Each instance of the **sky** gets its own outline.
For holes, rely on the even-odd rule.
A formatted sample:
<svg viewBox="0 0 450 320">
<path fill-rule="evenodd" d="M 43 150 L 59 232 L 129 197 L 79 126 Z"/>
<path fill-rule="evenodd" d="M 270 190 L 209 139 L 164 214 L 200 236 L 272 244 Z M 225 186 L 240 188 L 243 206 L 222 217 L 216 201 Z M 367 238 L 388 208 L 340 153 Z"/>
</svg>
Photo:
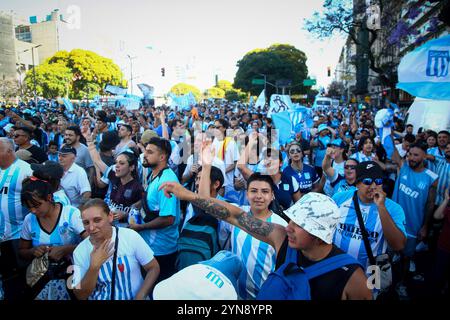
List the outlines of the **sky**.
<svg viewBox="0 0 450 320">
<path fill-rule="evenodd" d="M 233 81 L 237 69 L 236 64 L 248 51 L 258 48 L 265 48 L 275 43 L 283 43 L 292 45 L 306 53 L 310 78 L 317 78 L 317 87 L 322 86 L 326 88 L 333 78 L 327 76 L 327 66 L 331 67 L 332 73 L 337 64 L 345 38 L 339 38 L 323 41 L 314 39 L 303 27 L 303 20 L 322 8 L 323 0 L 131 0 L 1 0 L 0 10 L 9 12 L 13 11 L 20 17 L 38 16 L 39 22 L 54 9 L 58 9 L 67 22 L 60 35 L 61 49 L 70 50 L 76 48 L 91 50 L 99 54 L 112 59 L 123 70 L 125 78 L 131 79 L 131 64 L 133 71 L 133 92 L 139 93 L 136 83 L 146 83 L 155 87 L 156 94 L 166 93 L 172 85 L 182 81 L 196 86 L 203 91 L 215 85 L 215 74 L 221 80 Z M 161 77 L 161 68 L 165 68 L 165 77 Z"/>
</svg>

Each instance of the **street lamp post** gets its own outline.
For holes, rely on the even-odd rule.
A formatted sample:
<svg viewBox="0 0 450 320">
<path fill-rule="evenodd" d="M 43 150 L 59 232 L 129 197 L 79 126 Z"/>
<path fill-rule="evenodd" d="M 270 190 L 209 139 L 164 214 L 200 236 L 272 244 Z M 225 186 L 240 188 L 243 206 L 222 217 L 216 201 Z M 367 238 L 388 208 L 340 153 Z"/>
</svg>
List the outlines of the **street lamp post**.
<svg viewBox="0 0 450 320">
<path fill-rule="evenodd" d="M 31 46 L 32 56 L 33 72 L 33 76 L 34 94 L 34 98 L 35 106 L 37 106 L 37 101 L 36 84 L 36 79 L 35 66 L 34 53 L 34 49 L 43 46 L 40 44 L 32 47 Z M 27 49 L 22 52 L 26 52 L 30 50 L 31 49 Z"/>
<path fill-rule="evenodd" d="M 129 58 L 130 62 L 130 80 L 131 90 L 131 94 L 133 94 L 133 62 L 132 64 L 133 59 L 137 58 L 135 57 L 137 56 L 133 57 L 131 57 L 128 53 L 127 56 Z"/>
</svg>

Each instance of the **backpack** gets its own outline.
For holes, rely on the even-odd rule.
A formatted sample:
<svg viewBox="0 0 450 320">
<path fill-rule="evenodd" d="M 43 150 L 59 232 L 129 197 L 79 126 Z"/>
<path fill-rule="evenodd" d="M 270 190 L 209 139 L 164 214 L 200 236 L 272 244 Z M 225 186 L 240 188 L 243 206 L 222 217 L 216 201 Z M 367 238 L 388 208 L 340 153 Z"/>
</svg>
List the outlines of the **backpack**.
<svg viewBox="0 0 450 320">
<path fill-rule="evenodd" d="M 359 262 L 348 254 L 344 253 L 325 259 L 307 268 L 297 267 L 297 250 L 288 247 L 285 262 L 275 271 L 269 274 L 268 278 L 263 284 L 256 298 L 258 300 L 311 300 L 311 296 L 309 280 L 350 264 L 359 264 Z"/>
<path fill-rule="evenodd" d="M 178 241 L 178 252 L 175 264 L 178 271 L 186 267 L 211 258 L 220 250 L 218 235 L 218 227 L 219 223 L 217 219 L 209 215 L 195 207 L 193 207 L 195 213 L 193 217 L 187 221 L 184 228 L 181 232 Z"/>
</svg>

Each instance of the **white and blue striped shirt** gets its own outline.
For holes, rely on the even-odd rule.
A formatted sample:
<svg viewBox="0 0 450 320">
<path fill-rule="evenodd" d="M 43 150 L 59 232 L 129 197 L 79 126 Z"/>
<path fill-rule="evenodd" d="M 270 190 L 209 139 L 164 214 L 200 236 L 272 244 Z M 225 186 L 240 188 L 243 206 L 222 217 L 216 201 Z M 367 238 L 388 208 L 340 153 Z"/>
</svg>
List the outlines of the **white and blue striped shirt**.
<svg viewBox="0 0 450 320">
<path fill-rule="evenodd" d="M 50 233 L 42 228 L 35 214 L 29 213 L 25 218 L 20 236 L 24 240 L 32 241 L 32 246 L 34 247 L 42 245 L 52 246 L 73 245 L 78 244 L 81 240 L 80 236 L 85 230 L 82 223 L 80 211 L 76 208 L 69 205 L 67 206 L 61 206 L 61 210 L 55 228 Z"/>
<path fill-rule="evenodd" d="M 342 250 L 355 258 L 366 268 L 370 265 L 364 243 L 353 201 L 354 190 L 341 192 L 334 195 L 333 199 L 339 207 L 341 214 L 341 220 L 337 225 L 333 239 L 333 243 Z M 375 257 L 386 252 L 388 245 L 383 232 L 381 221 L 376 204 L 375 203 L 365 204 L 359 200 L 360 209 L 369 238 L 373 255 Z M 400 205 L 389 199 L 386 199 L 385 204 L 387 210 L 398 229 L 402 231 L 406 237 L 405 222 L 405 215 L 403 210 Z"/>
<path fill-rule="evenodd" d="M 361 151 L 354 154 L 350 157 L 350 159 L 354 159 L 358 161 L 359 163 L 368 161 L 372 161 L 373 157 L 375 157 L 375 154 L 373 153 L 369 156 L 366 155 Z"/>
<path fill-rule="evenodd" d="M 247 300 L 251 300 L 255 299 L 262 285 L 267 278 L 270 272 L 274 271 L 276 260 L 276 253 L 274 248 L 268 244 L 258 240 L 239 228 L 231 226 L 231 251 L 240 257 L 244 265 L 246 270 L 241 273 L 238 282 L 238 292 L 241 299 Z M 287 222 L 274 213 L 265 221 L 279 224 L 283 226 L 287 226 Z M 251 214 L 249 206 L 243 206 L 241 209 Z"/>
<path fill-rule="evenodd" d="M 435 172 L 439 177 L 438 183 L 435 203 L 436 205 L 440 205 L 443 201 L 444 199 L 444 195 L 447 189 L 450 188 L 450 163 L 445 160 L 437 160 L 436 163 L 435 168 Z"/>
<path fill-rule="evenodd" d="M 71 205 L 71 201 L 70 200 L 63 189 L 61 189 L 53 193 L 53 196 L 54 202 L 58 202 L 62 204 L 63 206 L 70 205 Z"/>
<path fill-rule="evenodd" d="M 27 177 L 32 175 L 32 169 L 28 163 L 17 158 L 8 168 L 4 170 L 0 169 L 0 242 L 17 239 L 19 238 L 24 218 L 29 212 L 27 208 L 22 205 L 21 201 L 22 181 Z"/>
<path fill-rule="evenodd" d="M 117 257 L 115 291 L 115 300 L 133 300 L 140 289 L 144 280 L 141 273 L 141 266 L 145 266 L 154 259 L 154 253 L 138 233 L 130 229 L 119 227 L 119 241 Z M 80 243 L 75 250 L 73 255 L 74 259 L 75 270 L 73 278 L 73 285 L 79 284 L 89 269 L 90 261 L 90 256 L 93 249 L 93 246 L 88 237 Z M 97 283 L 94 290 L 88 300 L 110 300 L 112 280 L 113 256 L 102 265 L 99 273 Z M 116 229 L 113 227 L 111 241 L 114 242 L 116 237 Z"/>
</svg>

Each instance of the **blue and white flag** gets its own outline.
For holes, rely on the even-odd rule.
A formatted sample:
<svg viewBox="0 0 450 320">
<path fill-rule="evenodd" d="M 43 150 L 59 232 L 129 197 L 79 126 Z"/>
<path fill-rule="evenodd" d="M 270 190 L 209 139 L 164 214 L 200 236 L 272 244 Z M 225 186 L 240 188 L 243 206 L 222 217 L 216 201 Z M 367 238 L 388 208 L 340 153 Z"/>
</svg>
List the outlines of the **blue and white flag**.
<svg viewBox="0 0 450 320">
<path fill-rule="evenodd" d="M 283 111 L 285 112 L 274 113 L 272 116 L 272 120 L 274 124 L 275 129 L 278 131 L 278 137 L 280 145 L 284 145 L 288 142 L 292 140 L 292 137 L 296 134 L 293 130 L 293 126 L 289 111 Z"/>
<path fill-rule="evenodd" d="M 107 85 L 104 90 L 106 92 L 116 95 L 125 95 L 127 92 L 127 88 L 124 88 L 116 86 L 111 85 Z"/>
<path fill-rule="evenodd" d="M 261 107 L 262 109 L 265 105 L 266 101 L 265 94 L 265 90 L 262 90 L 262 91 L 258 97 L 254 106 L 256 108 Z"/>
<path fill-rule="evenodd" d="M 393 125 L 394 127 L 394 111 L 391 109 L 382 109 L 377 112 L 374 121 L 374 123 L 377 129 L 378 136 L 387 154 L 387 158 L 391 160 L 395 148 L 393 140 L 391 136 L 392 130 Z"/>
<path fill-rule="evenodd" d="M 72 102 L 68 99 L 66 98 L 62 98 L 62 100 L 64 104 L 64 105 L 68 111 L 72 111 L 74 110 Z"/>
<path fill-rule="evenodd" d="M 270 106 L 267 117 L 271 117 L 272 113 L 277 113 L 292 110 L 293 108 L 292 102 L 289 95 L 285 95 L 273 94 L 270 101 Z"/>
<path fill-rule="evenodd" d="M 417 48 L 402 58 L 398 68 L 398 74 L 399 82 L 396 87 L 401 89 L 416 97 L 441 100 L 450 100 L 450 77 L 449 73 L 450 55 L 450 34 L 440 38 L 428 41 L 423 45 Z"/>
<path fill-rule="evenodd" d="M 303 138 L 310 140 L 310 130 L 313 126 L 313 122 L 310 111 L 307 107 L 299 106 L 295 110 L 291 110 L 272 114 L 272 120 L 275 126 L 279 131 L 278 138 L 279 136 L 279 143 L 282 145 L 294 139 L 297 133 L 301 133 Z"/>
<path fill-rule="evenodd" d="M 150 86 L 147 84 L 142 83 L 137 85 L 140 90 L 142 91 L 144 98 L 145 99 L 153 99 L 154 93 L 154 87 Z"/>
</svg>

